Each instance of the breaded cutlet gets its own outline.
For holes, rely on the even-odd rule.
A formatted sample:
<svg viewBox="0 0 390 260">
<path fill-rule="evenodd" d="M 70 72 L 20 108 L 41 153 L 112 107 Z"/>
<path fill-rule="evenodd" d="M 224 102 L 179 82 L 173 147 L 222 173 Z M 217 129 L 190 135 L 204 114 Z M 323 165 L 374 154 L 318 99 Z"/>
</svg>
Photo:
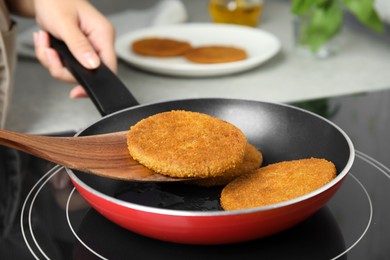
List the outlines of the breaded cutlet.
<svg viewBox="0 0 390 260">
<path fill-rule="evenodd" d="M 243 161 L 238 167 L 227 171 L 221 176 L 207 178 L 194 180 L 188 183 L 206 187 L 217 186 L 222 186 L 226 185 L 237 177 L 242 175 L 251 173 L 256 170 L 261 166 L 263 160 L 263 156 L 261 152 L 254 146 L 248 142 L 246 149 Z"/>
<path fill-rule="evenodd" d="M 128 148 L 131 156 L 142 164 L 155 172 L 173 177 L 198 177 L 203 178 L 222 175 L 226 171 L 235 168 L 242 163 L 244 157 L 247 141 L 242 131 L 232 124 L 217 118 L 202 113 L 179 110 L 159 113 L 144 119 L 132 126 L 127 136 Z"/>
<path fill-rule="evenodd" d="M 171 57 L 184 55 L 191 48 L 191 44 L 189 42 L 185 41 L 167 38 L 145 38 L 134 41 L 130 47 L 134 52 L 140 55 L 148 56 L 163 57 Z"/>
<path fill-rule="evenodd" d="M 222 63 L 238 61 L 246 59 L 248 57 L 246 51 L 240 48 L 231 46 L 200 46 L 202 47 L 193 48 L 189 50 L 185 53 L 185 57 L 191 62 L 200 63 L 210 64 L 215 63 Z"/>
<path fill-rule="evenodd" d="M 293 199 L 313 191 L 323 186 L 336 177 L 336 168 L 333 163 L 324 159 L 313 158 L 281 162 L 262 167 L 253 174 L 241 176 L 230 183 L 222 190 L 220 201 L 224 210 L 233 210 L 258 207 L 274 204 Z"/>
</svg>

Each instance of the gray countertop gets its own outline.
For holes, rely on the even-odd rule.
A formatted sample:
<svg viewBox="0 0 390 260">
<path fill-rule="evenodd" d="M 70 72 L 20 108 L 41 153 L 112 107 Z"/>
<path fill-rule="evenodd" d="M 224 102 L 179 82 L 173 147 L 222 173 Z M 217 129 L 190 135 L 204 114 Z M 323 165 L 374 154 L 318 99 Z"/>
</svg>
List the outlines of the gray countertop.
<svg viewBox="0 0 390 260">
<path fill-rule="evenodd" d="M 264 64 L 249 71 L 221 77 L 199 78 L 182 78 L 158 75 L 142 71 L 120 61 L 118 74 L 141 104 L 169 100 L 191 98 L 216 97 L 237 98 L 278 102 L 290 102 L 384 89 L 390 86 L 390 78 L 388 74 L 390 67 L 390 46 L 389 41 L 361 30 L 358 26 L 345 26 L 340 37 L 340 52 L 331 58 L 321 60 L 301 55 L 293 46 L 292 19 L 287 1 L 265 1 L 265 8 L 259 28 L 271 32 L 280 39 L 282 46 L 280 53 Z M 20 57 L 16 77 L 16 84 L 6 128 L 15 131 L 38 133 L 45 133 L 80 129 L 97 120 L 100 116 L 89 99 L 72 100 L 67 97 L 72 85 L 57 81 L 51 77 L 46 69 L 42 68 L 38 62 L 33 59 Z M 207 10 L 207 0 L 189 1 L 183 1 L 188 12 L 188 22 L 210 22 Z M 103 0 L 95 4 L 108 15 L 116 11 Z M 123 1 L 117 8 L 123 8 Z M 152 4 L 139 7 L 146 8 Z"/>
</svg>

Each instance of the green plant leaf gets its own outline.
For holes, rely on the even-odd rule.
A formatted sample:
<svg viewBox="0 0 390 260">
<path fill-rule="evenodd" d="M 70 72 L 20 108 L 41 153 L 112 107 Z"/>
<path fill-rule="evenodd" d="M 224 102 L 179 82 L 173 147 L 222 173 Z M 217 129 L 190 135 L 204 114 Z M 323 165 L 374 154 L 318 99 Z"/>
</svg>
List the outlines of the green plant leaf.
<svg viewBox="0 0 390 260">
<path fill-rule="evenodd" d="M 297 15 L 301 15 L 305 13 L 316 4 L 316 0 L 293 0 L 291 4 L 291 11 L 292 13 Z"/>
<path fill-rule="evenodd" d="M 369 28 L 378 32 L 383 32 L 384 30 L 384 26 L 379 16 L 374 7 L 374 0 L 343 0 L 343 2 L 347 9 L 354 14 L 359 21 L 363 24 Z"/>
<path fill-rule="evenodd" d="M 343 13 L 342 9 L 337 1 L 328 1 L 326 5 L 316 6 L 312 11 L 307 17 L 301 17 L 303 23 L 307 22 L 307 25 L 303 24 L 301 33 L 300 38 L 300 42 L 305 45 L 308 45 L 313 52 L 316 52 L 320 47 L 331 39 L 334 35 L 338 33 L 341 27 L 343 19 Z"/>
<path fill-rule="evenodd" d="M 333 2 L 335 0 L 293 0 L 291 4 L 291 11 L 293 14 L 300 15 L 304 14 L 310 11 L 310 9 L 311 9 L 316 6 L 320 6 L 327 3 Z"/>
</svg>

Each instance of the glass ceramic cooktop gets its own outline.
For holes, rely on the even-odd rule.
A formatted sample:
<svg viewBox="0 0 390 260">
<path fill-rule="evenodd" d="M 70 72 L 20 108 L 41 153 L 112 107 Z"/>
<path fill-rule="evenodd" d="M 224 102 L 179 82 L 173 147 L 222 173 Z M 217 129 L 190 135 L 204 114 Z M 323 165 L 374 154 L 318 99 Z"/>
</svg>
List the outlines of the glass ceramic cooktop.
<svg viewBox="0 0 390 260">
<path fill-rule="evenodd" d="M 203 258 L 212 259 L 388 259 L 390 252 L 388 244 L 390 240 L 390 207 L 388 201 L 390 197 L 390 171 L 388 167 L 390 163 L 390 140 L 387 135 L 390 131 L 390 90 L 366 94 L 318 100 L 296 104 L 329 118 L 341 127 L 351 137 L 356 149 L 356 158 L 350 173 L 339 191 L 323 208 L 310 218 L 295 227 L 272 236 L 248 242 L 229 245 L 209 246 L 197 246 L 168 243 L 141 236 L 119 227 L 107 220 L 86 204 L 72 186 L 61 190 L 52 184 L 66 174 L 60 167 L 51 168 L 46 162 L 31 158 L 29 164 L 35 172 L 27 174 L 20 204 L 20 215 L 15 216 L 14 227 L 2 241 L 0 249 L 0 259 L 166 259 L 199 259 Z"/>
</svg>

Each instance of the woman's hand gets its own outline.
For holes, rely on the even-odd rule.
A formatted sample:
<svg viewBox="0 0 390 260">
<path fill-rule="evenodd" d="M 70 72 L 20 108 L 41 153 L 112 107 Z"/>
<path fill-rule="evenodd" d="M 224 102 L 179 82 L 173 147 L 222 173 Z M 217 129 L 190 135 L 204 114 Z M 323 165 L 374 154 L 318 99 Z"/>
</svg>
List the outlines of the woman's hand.
<svg viewBox="0 0 390 260">
<path fill-rule="evenodd" d="M 92 69 L 96 68 L 102 62 L 106 64 L 112 71 L 116 72 L 117 62 L 114 48 L 115 32 L 113 27 L 106 17 L 97 10 L 86 0 L 34 0 L 35 16 L 37 23 L 44 30 L 34 33 L 35 52 L 38 59 L 50 72 L 53 77 L 68 82 L 77 82 L 69 71 L 63 66 L 56 51 L 50 47 L 48 31 L 55 37 L 65 42 L 73 55 L 85 68 Z M 70 91 L 70 97 L 75 98 L 88 96 L 85 91 L 81 86 L 77 86 Z"/>
</svg>

